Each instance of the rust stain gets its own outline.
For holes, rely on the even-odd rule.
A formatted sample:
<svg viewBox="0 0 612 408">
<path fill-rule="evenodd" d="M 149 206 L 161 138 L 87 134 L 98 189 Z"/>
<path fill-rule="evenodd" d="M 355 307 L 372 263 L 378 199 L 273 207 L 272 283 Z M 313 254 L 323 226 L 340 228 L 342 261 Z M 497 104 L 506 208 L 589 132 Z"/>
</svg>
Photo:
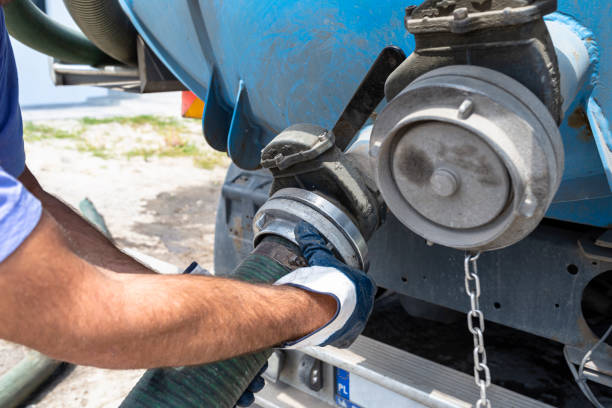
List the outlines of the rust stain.
<svg viewBox="0 0 612 408">
<path fill-rule="evenodd" d="M 568 125 L 573 128 L 577 129 L 583 127 L 588 123 L 588 119 L 583 107 L 578 107 L 568 118 Z"/>
<path fill-rule="evenodd" d="M 242 217 L 235 217 L 233 220 L 233 228 L 230 228 L 230 232 L 236 251 L 240 251 L 242 247 L 243 243 L 243 232 Z"/>
<path fill-rule="evenodd" d="M 584 142 L 589 142 L 593 140 L 593 133 L 586 113 L 583 107 L 578 107 L 568 118 L 568 124 L 571 128 L 578 129 L 582 129 L 578 134 L 578 139 Z"/>
</svg>

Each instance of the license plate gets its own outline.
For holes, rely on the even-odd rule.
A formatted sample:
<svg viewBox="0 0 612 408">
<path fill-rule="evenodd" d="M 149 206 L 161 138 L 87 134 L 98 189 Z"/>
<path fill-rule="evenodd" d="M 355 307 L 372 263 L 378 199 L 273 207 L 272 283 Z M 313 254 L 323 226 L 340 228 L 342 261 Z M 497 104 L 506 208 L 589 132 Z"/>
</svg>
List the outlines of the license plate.
<svg viewBox="0 0 612 408">
<path fill-rule="evenodd" d="M 427 407 L 392 391 L 377 384 L 372 383 L 365 379 L 342 369 L 335 368 L 336 382 L 336 388 L 335 401 L 338 406 L 344 408 L 376 408 L 383 407 L 406 408 L 427 408 Z"/>
</svg>

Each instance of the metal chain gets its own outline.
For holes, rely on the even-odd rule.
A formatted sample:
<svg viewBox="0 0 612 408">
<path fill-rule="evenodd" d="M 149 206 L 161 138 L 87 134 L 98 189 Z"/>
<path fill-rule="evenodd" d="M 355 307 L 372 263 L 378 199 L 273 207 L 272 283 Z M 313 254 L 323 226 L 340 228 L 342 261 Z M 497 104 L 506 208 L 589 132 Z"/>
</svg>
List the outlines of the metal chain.
<svg viewBox="0 0 612 408">
<path fill-rule="evenodd" d="M 491 384 L 491 380 L 490 371 L 487 364 L 487 356 L 484 343 L 484 334 L 485 328 L 484 319 L 484 315 L 479 306 L 479 300 L 481 293 L 480 280 L 478 274 L 477 261 L 480 256 L 480 252 L 476 254 L 466 253 L 464 258 L 465 284 L 466 293 L 470 298 L 470 310 L 467 316 L 468 329 L 473 336 L 474 346 L 473 354 L 474 360 L 474 374 L 475 382 L 480 390 L 480 397 L 476 403 L 475 408 L 491 408 L 491 403 L 487 396 L 487 389 Z"/>
</svg>

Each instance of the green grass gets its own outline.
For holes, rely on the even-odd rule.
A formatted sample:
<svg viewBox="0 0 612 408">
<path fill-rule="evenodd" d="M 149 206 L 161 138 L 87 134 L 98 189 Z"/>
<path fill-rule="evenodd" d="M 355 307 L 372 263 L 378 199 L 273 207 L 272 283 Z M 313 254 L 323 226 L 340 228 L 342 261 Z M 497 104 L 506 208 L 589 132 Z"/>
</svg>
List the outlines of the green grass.
<svg viewBox="0 0 612 408">
<path fill-rule="evenodd" d="M 87 142 L 82 142 L 77 147 L 78 152 L 84 152 L 91 153 L 95 157 L 103 159 L 108 159 L 112 157 L 112 155 L 105 147 L 101 146 L 97 146 Z"/>
<path fill-rule="evenodd" d="M 77 141 L 76 147 L 78 151 L 89 153 L 95 157 L 106 159 L 114 157 L 112 148 L 92 144 L 82 135 L 91 127 L 115 123 L 136 128 L 149 127 L 155 132 L 163 136 L 165 142 L 162 146 L 153 148 L 145 147 L 138 147 L 122 154 L 129 159 L 137 157 L 141 157 L 147 160 L 152 157 L 191 157 L 195 167 L 209 170 L 227 163 L 227 158 L 226 154 L 210 150 L 203 150 L 198 145 L 187 141 L 180 134 L 188 131 L 183 119 L 171 117 L 161 117 L 150 115 L 131 116 L 119 116 L 104 118 L 83 117 L 80 121 L 76 131 L 71 132 L 45 125 L 40 125 L 29 122 L 24 123 L 24 137 L 26 141 L 37 141 L 45 139 L 72 139 Z"/>
<path fill-rule="evenodd" d="M 139 148 L 128 151 L 125 155 L 128 159 L 136 157 L 141 157 L 147 160 L 152 157 L 192 157 L 193 163 L 196 167 L 208 170 L 210 170 L 218 166 L 224 165 L 227 159 L 226 154 L 214 151 L 204 151 L 194 144 L 188 143 L 183 144 L 173 145 L 163 147 L 158 149 L 153 149 Z"/>
<path fill-rule="evenodd" d="M 150 115 L 129 116 L 119 116 L 104 118 L 83 117 L 80 121 L 83 126 L 92 126 L 115 123 L 135 127 L 151 126 L 155 130 L 161 133 L 164 133 L 174 131 L 181 131 L 185 130 L 185 126 L 178 118 L 170 117 L 162 117 Z"/>
<path fill-rule="evenodd" d="M 181 143 L 181 144 L 165 146 L 159 150 L 158 155 L 164 157 L 175 157 L 196 156 L 200 154 L 200 149 L 196 145 L 189 143 Z"/>
<path fill-rule="evenodd" d="M 129 151 L 125 153 L 125 157 L 129 159 L 136 157 L 142 157 L 146 160 L 147 160 L 151 157 L 155 156 L 157 153 L 157 149 L 137 148 Z"/>
<path fill-rule="evenodd" d="M 80 139 L 80 135 L 76 133 L 71 132 L 60 129 L 45 125 L 35 124 L 31 122 L 25 122 L 23 128 L 24 140 L 31 142 L 32 141 L 39 141 L 47 139 Z"/>
<path fill-rule="evenodd" d="M 204 153 L 197 157 L 193 157 L 193 163 L 196 167 L 207 170 L 211 170 L 218 166 L 226 165 L 227 159 L 227 155 L 223 153 L 214 151 L 215 152 Z"/>
</svg>

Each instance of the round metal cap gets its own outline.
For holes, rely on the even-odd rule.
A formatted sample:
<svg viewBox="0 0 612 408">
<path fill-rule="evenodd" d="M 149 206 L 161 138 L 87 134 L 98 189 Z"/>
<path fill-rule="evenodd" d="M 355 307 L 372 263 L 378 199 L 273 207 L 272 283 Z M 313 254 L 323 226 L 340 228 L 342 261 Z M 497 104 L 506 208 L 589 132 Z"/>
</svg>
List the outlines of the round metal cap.
<svg viewBox="0 0 612 408">
<path fill-rule="evenodd" d="M 560 184 L 564 165 L 563 145 L 557 124 L 544 104 L 530 91 L 517 81 L 496 71 L 476 66 L 450 66 L 434 70 L 416 79 L 391 101 L 376 118 L 370 142 L 370 154 L 376 161 L 376 183 L 388 207 L 402 223 L 428 241 L 453 248 L 478 251 L 498 249 L 520 241 L 536 227 L 544 216 Z"/>
<path fill-rule="evenodd" d="M 489 223 L 500 214 L 507 204 L 509 199 L 510 183 L 504 163 L 486 142 L 476 134 L 456 125 L 442 122 L 426 121 L 408 127 L 402 135 L 398 135 L 399 140 L 392 154 L 392 174 L 401 193 L 410 205 L 423 216 L 435 223 L 452 228 L 473 228 Z"/>
</svg>

